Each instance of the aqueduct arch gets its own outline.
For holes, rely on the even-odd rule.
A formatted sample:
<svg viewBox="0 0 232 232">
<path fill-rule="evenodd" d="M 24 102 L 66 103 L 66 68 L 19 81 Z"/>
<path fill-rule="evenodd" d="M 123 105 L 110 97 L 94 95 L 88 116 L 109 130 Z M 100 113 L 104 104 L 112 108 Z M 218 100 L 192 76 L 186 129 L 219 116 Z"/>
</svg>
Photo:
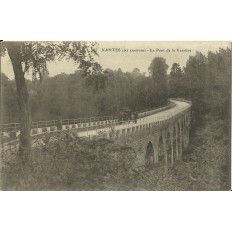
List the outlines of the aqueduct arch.
<svg viewBox="0 0 232 232">
<path fill-rule="evenodd" d="M 178 156 L 178 149 L 177 146 L 178 148 L 177 140 L 178 136 L 177 135 L 177 131 L 176 126 L 173 126 L 173 162 L 174 162 L 178 159 L 177 154 Z"/>
<path fill-rule="evenodd" d="M 158 161 L 163 161 L 165 158 L 165 154 L 164 143 L 162 135 L 159 137 L 158 144 Z"/>
<path fill-rule="evenodd" d="M 167 155 L 167 161 L 169 165 L 172 161 L 172 143 L 171 139 L 172 141 L 170 130 L 168 130 L 167 133 L 166 143 Z"/>
<path fill-rule="evenodd" d="M 147 145 L 146 150 L 145 159 L 146 165 L 150 165 L 150 164 L 154 163 L 154 155 L 155 157 L 154 153 L 154 149 L 153 145 L 151 141 L 149 141 Z"/>
</svg>

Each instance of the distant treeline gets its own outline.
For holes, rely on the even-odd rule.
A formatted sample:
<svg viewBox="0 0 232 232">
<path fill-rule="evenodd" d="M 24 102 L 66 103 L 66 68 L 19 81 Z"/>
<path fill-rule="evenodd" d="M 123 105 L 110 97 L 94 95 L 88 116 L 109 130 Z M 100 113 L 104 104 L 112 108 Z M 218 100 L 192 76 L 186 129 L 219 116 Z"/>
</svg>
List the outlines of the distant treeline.
<svg viewBox="0 0 232 232">
<path fill-rule="evenodd" d="M 201 121 L 202 116 L 208 114 L 213 114 L 221 119 L 226 120 L 226 124 L 229 125 L 230 124 L 230 120 L 231 78 L 231 49 L 227 48 L 228 49 L 219 49 L 219 51 L 215 53 L 209 51 L 207 56 L 205 56 L 201 53 L 197 52 L 195 56 L 190 56 L 183 70 L 177 64 L 173 64 L 171 71 L 169 75 L 169 97 L 179 97 L 191 100 L 193 103 L 193 108 L 196 114 L 196 120 Z"/>
<path fill-rule="evenodd" d="M 62 73 L 53 77 L 45 77 L 41 82 L 37 80 L 31 81 L 27 80 L 27 86 L 30 97 L 31 112 L 33 121 L 60 119 L 71 118 L 88 117 L 110 115 L 118 115 L 121 109 L 127 108 L 135 111 L 139 111 L 161 106 L 167 103 L 167 90 L 162 87 L 167 85 L 162 83 L 167 80 L 167 65 L 161 75 L 161 81 L 157 80 L 151 76 L 147 77 L 136 68 L 131 72 L 122 72 L 120 68 L 115 71 L 107 69 L 102 73 L 97 75 L 84 77 L 82 71 L 77 71 L 73 74 L 68 74 Z M 15 122 L 19 122 L 15 82 L 14 80 L 10 80 L 3 74 L 1 75 L 2 91 L 2 118 L 4 123 Z M 164 59 L 158 57 L 157 62 L 160 60 L 165 63 Z"/>
<path fill-rule="evenodd" d="M 229 120 L 230 114 L 229 110 L 230 102 L 231 55 L 231 49 L 220 49 L 218 53 L 209 52 L 207 57 L 197 51 L 196 56 L 191 56 L 188 60 L 183 70 L 177 62 L 172 65 L 170 74 L 167 74 L 168 66 L 163 58 L 157 57 L 153 59 L 149 68 L 149 77 L 136 68 L 131 72 L 122 72 L 120 68 L 117 70 L 106 69 L 103 73 L 97 75 L 84 77 L 82 71 L 77 71 L 73 74 L 68 74 L 62 73 L 53 77 L 44 77 L 42 82 L 37 80 L 31 81 L 27 80 L 28 93 L 29 91 L 32 117 L 33 121 L 86 117 L 109 115 L 118 115 L 119 111 L 124 108 L 128 108 L 134 111 L 140 111 L 161 106 L 166 104 L 168 97 L 179 97 L 188 99 L 193 101 L 193 108 L 196 112 L 197 116 L 200 117 L 208 112 L 212 112 L 225 119 Z M 1 117 L 3 123 L 19 122 L 19 118 L 15 82 L 14 80 L 9 80 L 6 75 L 1 74 Z"/>
</svg>

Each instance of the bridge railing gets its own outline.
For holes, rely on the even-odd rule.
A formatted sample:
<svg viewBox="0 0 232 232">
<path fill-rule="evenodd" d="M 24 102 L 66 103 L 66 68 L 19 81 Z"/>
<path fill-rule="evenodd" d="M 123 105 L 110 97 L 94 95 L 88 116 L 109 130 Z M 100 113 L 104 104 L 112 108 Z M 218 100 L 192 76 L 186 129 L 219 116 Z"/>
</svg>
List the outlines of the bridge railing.
<svg viewBox="0 0 232 232">
<path fill-rule="evenodd" d="M 112 125 L 112 128 L 107 127 L 101 128 L 96 129 L 96 131 L 91 130 L 78 133 L 78 136 L 87 138 L 103 136 L 103 137 L 107 137 L 109 138 L 113 133 L 114 135 L 112 136 L 123 135 L 134 132 L 139 131 L 146 130 L 152 128 L 156 130 L 160 130 L 160 129 L 169 127 L 172 124 L 184 115 L 190 111 L 191 107 L 191 105 L 190 105 L 184 109 L 183 108 L 174 112 L 173 114 L 168 114 L 160 116 L 155 115 L 144 118 L 141 118 L 137 120 L 119 121 Z"/>
<path fill-rule="evenodd" d="M 32 135 L 39 134 L 52 131 L 69 129 L 74 128 L 82 128 L 89 127 L 95 125 L 99 125 L 109 123 L 112 121 L 118 120 L 113 116 L 105 116 L 103 117 L 95 117 L 87 118 L 69 119 L 55 120 L 47 121 L 42 121 L 32 122 L 31 127 L 31 133 Z M 9 124 L 1 124 L 0 127 L 0 142 L 2 143 L 17 139 L 20 134 L 20 123 L 13 123 Z"/>
<path fill-rule="evenodd" d="M 151 128 L 159 130 L 167 127 L 176 121 L 191 110 L 191 104 L 189 107 L 175 111 L 175 113 L 171 114 L 161 115 L 163 116 L 152 115 L 148 117 L 135 120 L 119 121 L 113 118 L 107 117 L 108 120 L 102 120 L 107 118 L 106 117 L 96 118 L 89 120 L 83 119 L 85 120 L 75 121 L 69 120 L 65 121 L 66 125 L 63 125 L 61 130 L 49 131 L 44 132 L 39 131 L 43 133 L 32 134 L 33 138 L 35 135 L 36 139 L 33 141 L 35 142 L 42 138 L 44 134 L 50 132 L 54 133 L 65 130 L 74 129 L 78 136 L 83 138 L 90 139 L 97 137 L 104 137 L 109 138 L 112 136 L 117 136 L 124 135 L 138 131 L 151 129 Z M 18 143 L 18 139 L 13 140 L 3 143 L 0 149 L 6 154 L 11 153 L 17 151 L 19 145 Z M 72 124 L 80 122 L 82 123 L 76 124 Z M 98 121 L 99 119 L 104 121 Z M 91 123 L 87 123 L 88 120 Z"/>
<path fill-rule="evenodd" d="M 33 122 L 32 125 L 31 135 L 34 136 L 42 135 L 46 133 L 72 129 L 75 129 L 77 133 L 83 136 L 83 137 L 87 136 L 95 135 L 113 128 L 117 130 L 123 130 L 127 128 L 129 129 L 138 130 L 135 128 L 144 128 L 152 126 L 159 128 L 165 124 L 171 123 L 171 121 L 176 120 L 180 115 L 184 114 L 190 108 L 188 107 L 185 109 L 175 110 L 175 115 L 165 114 L 165 113 L 161 116 L 155 115 L 137 119 L 135 126 L 134 120 L 120 121 L 116 118 L 112 116 L 84 118 L 46 121 Z M 19 139 L 20 129 L 20 123 L 14 123 L 12 124 L 5 124 L 1 125 L 0 138 L 1 144 L 6 144 L 9 142 L 16 141 Z M 93 133 L 94 129 L 97 133 Z"/>
<path fill-rule="evenodd" d="M 170 109 L 174 107 L 175 107 L 176 104 L 173 102 L 169 101 L 168 105 L 166 105 L 166 106 L 155 109 L 151 109 L 147 111 L 143 112 L 139 112 L 138 114 L 139 118 L 145 117 L 159 112 Z"/>
</svg>

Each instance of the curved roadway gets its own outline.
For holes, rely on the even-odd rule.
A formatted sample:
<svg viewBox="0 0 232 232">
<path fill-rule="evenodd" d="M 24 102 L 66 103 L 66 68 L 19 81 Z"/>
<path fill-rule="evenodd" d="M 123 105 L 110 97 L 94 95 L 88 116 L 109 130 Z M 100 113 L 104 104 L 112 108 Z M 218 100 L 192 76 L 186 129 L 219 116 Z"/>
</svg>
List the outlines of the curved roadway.
<svg viewBox="0 0 232 232">
<path fill-rule="evenodd" d="M 162 111 L 145 117 L 139 119 L 138 118 L 136 123 L 128 122 L 125 123 L 120 125 L 113 125 L 115 130 L 125 129 L 134 127 L 138 125 L 142 125 L 150 122 L 154 122 L 163 121 L 171 118 L 181 112 L 187 109 L 191 106 L 191 104 L 187 102 L 178 100 L 171 100 L 175 105 L 173 108 Z M 99 134 L 100 133 L 106 133 L 110 132 L 111 128 L 110 127 L 106 127 L 106 128 L 90 130 L 88 131 L 80 132 L 79 131 L 78 136 L 82 137 L 95 136 Z"/>
</svg>

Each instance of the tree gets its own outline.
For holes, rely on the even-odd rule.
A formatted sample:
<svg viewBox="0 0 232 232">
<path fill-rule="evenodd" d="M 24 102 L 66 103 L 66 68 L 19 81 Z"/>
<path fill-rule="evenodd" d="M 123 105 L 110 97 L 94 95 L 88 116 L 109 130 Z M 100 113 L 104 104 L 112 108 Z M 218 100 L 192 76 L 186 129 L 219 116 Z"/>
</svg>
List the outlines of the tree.
<svg viewBox="0 0 232 232">
<path fill-rule="evenodd" d="M 186 94 L 187 98 L 192 100 L 193 104 L 193 108 L 199 117 L 200 114 L 204 114 L 207 110 L 208 104 L 206 104 L 208 100 L 206 96 L 207 82 L 207 78 L 206 78 L 208 74 L 207 71 L 207 57 L 202 54 L 202 53 L 198 52 L 197 51 L 195 56 L 190 56 L 188 60 L 187 61 L 185 69 L 184 69 L 187 82 L 187 92 Z"/>
<path fill-rule="evenodd" d="M 186 98 L 186 84 L 187 84 L 185 76 L 183 71 L 178 63 L 173 63 L 169 76 L 169 96 L 172 97 L 179 97 Z"/>
<path fill-rule="evenodd" d="M 155 79 L 160 80 L 158 79 L 162 80 L 167 76 L 167 72 L 168 66 L 165 59 L 161 57 L 157 57 L 153 59 L 149 67 L 149 71 L 152 77 Z"/>
<path fill-rule="evenodd" d="M 140 69 L 138 68 L 134 68 L 132 72 L 132 73 L 136 75 L 140 75 Z"/>
<path fill-rule="evenodd" d="M 175 78 L 181 78 L 183 76 L 183 72 L 179 64 L 180 63 L 173 63 L 170 73 L 170 79 Z"/>
<path fill-rule="evenodd" d="M 1 124 L 9 123 L 13 121 L 16 122 L 18 121 L 17 114 L 18 108 L 16 100 L 15 102 L 16 96 L 16 90 L 14 81 L 10 80 L 4 73 L 1 73 L 0 78 L 0 93 L 1 91 L 0 98 L 0 116 Z"/>
<path fill-rule="evenodd" d="M 227 120 L 228 125 L 230 121 L 230 104 L 231 96 L 230 98 L 231 86 L 231 51 L 229 48 L 225 49 L 220 48 L 218 52 L 214 53 L 209 51 L 208 54 L 208 60 L 207 65 L 208 66 L 207 73 L 208 71 L 207 80 L 207 90 L 206 92 L 210 109 L 213 113 L 217 113 L 219 115 L 223 118 Z"/>
<path fill-rule="evenodd" d="M 20 141 L 19 154 L 27 156 L 26 155 L 30 154 L 31 148 L 31 140 L 30 136 L 31 126 L 31 117 L 29 103 L 29 97 L 25 80 L 25 74 L 32 72 L 33 79 L 37 78 L 41 80 L 47 71 L 47 62 L 53 61 L 58 58 L 59 59 L 65 58 L 74 60 L 77 65 L 87 74 L 89 75 L 98 71 L 99 66 L 94 60 L 94 55 L 97 55 L 96 43 L 78 42 L 8 42 L 1 42 L 1 55 L 5 55 L 7 51 L 13 67 L 15 77 L 17 93 L 17 98 L 19 107 L 20 117 Z"/>
<path fill-rule="evenodd" d="M 93 86 L 94 91 L 97 92 L 100 90 L 104 90 L 104 92 L 106 88 L 106 84 L 108 77 L 108 72 L 104 71 L 103 73 L 103 70 L 102 70 L 100 65 L 98 63 L 99 67 L 98 70 L 100 70 L 93 75 L 88 75 L 88 78 L 87 76 L 86 81 L 87 85 L 92 86 Z"/>
<path fill-rule="evenodd" d="M 159 99 L 159 102 L 161 106 L 164 102 L 166 102 L 168 95 L 167 76 L 168 64 L 167 66 L 166 61 L 164 58 L 160 57 L 157 57 L 153 59 L 148 69 L 151 76 L 155 83 L 155 90 L 153 91 L 156 91 L 156 98 Z"/>
</svg>

